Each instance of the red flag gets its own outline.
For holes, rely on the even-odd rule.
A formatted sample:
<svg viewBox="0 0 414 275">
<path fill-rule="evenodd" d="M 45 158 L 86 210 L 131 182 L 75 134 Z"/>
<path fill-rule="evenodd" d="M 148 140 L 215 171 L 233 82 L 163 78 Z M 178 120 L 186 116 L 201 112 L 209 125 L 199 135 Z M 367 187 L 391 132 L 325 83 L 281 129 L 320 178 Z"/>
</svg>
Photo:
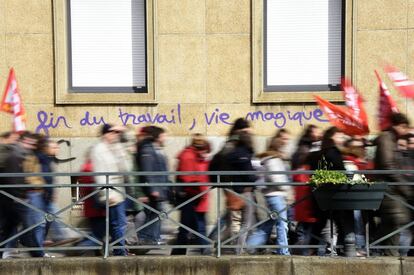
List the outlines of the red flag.
<svg viewBox="0 0 414 275">
<path fill-rule="evenodd" d="M 395 102 L 391 96 L 387 87 L 380 77 L 377 71 L 375 69 L 375 73 L 379 83 L 379 90 L 380 94 L 379 101 L 379 111 L 378 115 L 379 119 L 379 129 L 382 131 L 388 129 L 391 124 L 390 119 L 391 114 L 393 113 L 397 113 L 399 112 L 398 107 L 397 107 Z"/>
<path fill-rule="evenodd" d="M 363 99 L 359 92 L 353 87 L 351 82 L 348 78 L 343 78 L 341 83 L 343 90 L 343 96 L 345 100 L 346 105 L 351 113 L 352 114 L 357 117 L 364 123 L 368 126 L 368 118 L 365 109 L 363 105 Z"/>
<path fill-rule="evenodd" d="M 385 67 L 385 70 L 389 77 L 393 82 L 394 86 L 395 86 L 402 96 L 409 98 L 414 98 L 414 81 L 409 80 L 407 76 L 396 68 L 393 66 L 389 65 Z"/>
<path fill-rule="evenodd" d="M 13 120 L 14 131 L 18 132 L 26 130 L 25 122 L 26 122 L 25 116 L 26 116 L 24 107 L 23 106 L 15 75 L 13 67 L 11 68 L 9 74 L 8 79 L 0 107 L 0 111 L 2 111 L 13 114 L 14 117 Z"/>
<path fill-rule="evenodd" d="M 327 116 L 332 125 L 337 127 L 342 130 L 345 134 L 350 135 L 365 135 L 369 133 L 369 129 L 367 124 L 365 122 L 367 121 L 362 121 L 360 117 L 355 116 L 350 110 L 351 109 L 345 107 L 337 106 L 325 100 L 318 96 L 314 96 L 317 102 L 323 111 Z"/>
</svg>

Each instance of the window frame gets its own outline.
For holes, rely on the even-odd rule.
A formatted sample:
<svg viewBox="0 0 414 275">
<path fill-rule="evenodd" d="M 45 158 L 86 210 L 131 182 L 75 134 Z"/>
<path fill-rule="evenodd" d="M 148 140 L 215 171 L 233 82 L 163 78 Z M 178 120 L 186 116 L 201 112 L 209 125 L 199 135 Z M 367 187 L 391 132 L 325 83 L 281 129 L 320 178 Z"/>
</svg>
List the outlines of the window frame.
<svg viewBox="0 0 414 275">
<path fill-rule="evenodd" d="M 265 83 L 267 73 L 266 68 L 265 48 L 266 44 L 266 4 L 267 0 L 252 0 L 252 69 L 253 103 L 270 103 L 274 102 L 289 103 L 301 103 L 314 102 L 313 94 L 318 94 L 329 100 L 338 102 L 343 101 L 342 95 L 340 92 L 340 87 L 334 86 L 334 88 L 329 90 L 322 90 L 321 86 L 313 85 L 292 85 L 266 86 Z M 353 48 L 352 50 L 353 39 L 354 23 L 352 19 L 354 0 L 342 0 L 342 7 L 343 11 L 342 22 L 342 64 L 341 72 L 342 76 L 346 76 L 353 79 Z"/>
<path fill-rule="evenodd" d="M 156 36 L 157 32 L 156 25 L 156 0 L 145 0 L 146 16 L 145 30 L 146 40 L 146 87 L 139 88 L 129 87 L 72 87 L 71 49 L 70 38 L 71 34 L 70 29 L 70 0 L 53 0 L 54 24 L 55 82 L 55 104 L 59 105 L 62 104 L 152 104 L 156 103 L 156 83 L 155 79 L 156 63 Z"/>
</svg>

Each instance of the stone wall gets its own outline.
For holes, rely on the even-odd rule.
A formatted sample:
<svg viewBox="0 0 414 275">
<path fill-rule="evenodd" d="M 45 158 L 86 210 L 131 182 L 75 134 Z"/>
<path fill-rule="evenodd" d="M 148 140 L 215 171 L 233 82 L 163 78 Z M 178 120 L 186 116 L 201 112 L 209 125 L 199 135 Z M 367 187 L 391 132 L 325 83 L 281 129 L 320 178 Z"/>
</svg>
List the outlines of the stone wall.
<svg viewBox="0 0 414 275">
<path fill-rule="evenodd" d="M 413 261 L 409 258 L 375 258 L 365 259 L 359 258 L 349 259 L 345 258 L 293 257 L 260 256 L 254 257 L 243 256 L 239 257 L 224 257 L 220 258 L 208 257 L 193 257 L 189 256 L 179 257 L 154 257 L 147 256 L 143 257 L 113 258 L 107 260 L 96 258 L 60 258 L 40 260 L 36 259 L 16 260 L 0 260 L 0 274 L 12 275 L 16 274 L 35 275 L 58 275 L 81 274 L 96 275 L 115 274 L 130 275 L 135 274 L 139 275 L 152 274 L 184 275 L 188 274 L 195 275 L 203 274 L 208 275 L 248 275 L 252 274 L 297 275 L 326 275 L 330 274 L 343 275 L 353 274 L 358 275 L 368 274 L 373 275 L 404 275 L 413 274 Z"/>
</svg>

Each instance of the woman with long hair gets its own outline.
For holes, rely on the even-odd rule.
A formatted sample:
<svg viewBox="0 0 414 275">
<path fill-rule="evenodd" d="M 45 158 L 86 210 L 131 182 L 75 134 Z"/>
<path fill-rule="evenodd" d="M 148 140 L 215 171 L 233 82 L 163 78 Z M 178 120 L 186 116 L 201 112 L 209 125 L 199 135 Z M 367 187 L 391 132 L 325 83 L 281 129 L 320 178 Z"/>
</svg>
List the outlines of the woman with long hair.
<svg viewBox="0 0 414 275">
<path fill-rule="evenodd" d="M 264 195 L 267 205 L 270 211 L 277 213 L 276 218 L 272 218 L 260 225 L 257 229 L 248 239 L 247 246 L 265 245 L 271 234 L 273 226 L 276 226 L 277 236 L 276 245 L 283 246 L 288 246 L 288 235 L 287 204 L 286 199 L 288 192 L 289 186 L 279 186 L 268 186 L 262 191 Z M 285 171 L 287 170 L 282 158 L 283 154 L 282 150 L 283 142 L 280 138 L 273 138 L 270 143 L 267 150 L 257 156 L 261 159 L 261 163 L 265 170 L 266 171 Z M 287 183 L 289 180 L 286 174 L 268 174 L 264 177 L 266 182 L 281 183 Z M 274 252 L 275 254 L 284 255 L 290 255 L 289 251 L 287 247 L 279 247 Z M 255 249 L 250 249 L 251 254 Z"/>
<path fill-rule="evenodd" d="M 310 164 L 311 170 L 324 169 L 328 170 L 345 171 L 344 160 L 343 155 L 340 149 L 343 147 L 345 137 L 341 130 L 335 127 L 330 127 L 325 131 L 322 139 L 321 150 L 310 156 Z M 355 239 L 353 210 L 344 210 L 342 211 L 336 211 L 333 215 L 333 222 L 337 225 L 338 231 L 338 241 L 343 243 L 344 247 L 343 251 L 345 256 L 356 256 Z M 329 218 L 329 213 L 328 213 L 317 208 L 317 216 L 318 220 L 314 225 L 313 231 L 316 235 L 320 235 L 326 224 Z"/>
</svg>

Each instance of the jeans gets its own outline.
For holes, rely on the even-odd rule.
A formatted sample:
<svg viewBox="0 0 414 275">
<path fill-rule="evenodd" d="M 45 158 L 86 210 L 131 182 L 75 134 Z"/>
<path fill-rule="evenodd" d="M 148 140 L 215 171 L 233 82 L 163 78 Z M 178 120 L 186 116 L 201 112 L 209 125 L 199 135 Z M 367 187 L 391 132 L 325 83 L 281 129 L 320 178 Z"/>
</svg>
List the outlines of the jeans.
<svg viewBox="0 0 414 275">
<path fill-rule="evenodd" d="M 125 211 L 125 203 L 123 202 L 117 205 L 109 207 L 110 220 L 109 219 L 112 242 L 121 238 L 123 238 L 114 245 L 117 246 L 123 246 L 123 248 L 114 249 L 113 252 L 114 255 L 122 256 L 126 256 L 128 251 L 124 248 L 125 244 L 125 237 L 127 222 Z"/>
<path fill-rule="evenodd" d="M 125 210 L 125 206 L 124 202 L 117 205 L 109 207 L 109 218 L 110 234 L 112 242 L 121 238 L 123 238 L 113 245 L 118 246 L 122 246 L 122 248 L 118 248 L 113 250 L 113 255 L 122 256 L 126 256 L 127 252 L 125 248 L 125 238 L 127 222 L 126 217 Z M 98 240 L 102 240 L 105 235 L 105 217 L 95 217 L 89 219 L 90 224 L 92 232 L 92 236 Z M 85 239 L 77 244 L 79 246 L 97 246 L 98 244 L 89 239 Z"/>
<path fill-rule="evenodd" d="M 399 233 L 400 237 L 400 246 L 411 246 L 412 238 L 411 231 L 408 229 L 406 229 Z M 408 256 L 408 253 L 410 249 L 406 248 L 400 248 L 399 251 L 400 255 L 403 256 Z"/>
<path fill-rule="evenodd" d="M 247 230 L 251 228 L 254 223 L 255 219 L 255 205 L 246 200 L 243 201 L 245 201 L 245 205 L 243 209 L 241 211 L 241 222 L 239 231 L 245 233 L 240 234 L 237 240 L 237 245 L 240 247 L 236 249 L 236 253 L 240 255 L 243 251 L 243 249 L 246 245 L 246 242 L 248 234 Z M 245 192 L 241 194 L 248 199 L 252 201 L 254 201 L 253 194 L 252 192 Z"/>
<path fill-rule="evenodd" d="M 357 247 L 361 249 L 361 248 L 365 247 L 365 233 L 364 222 L 361 210 L 355 210 L 354 213 L 354 222 L 356 243 Z"/>
<path fill-rule="evenodd" d="M 88 219 L 90 228 L 91 228 L 91 236 L 100 241 L 104 240 L 105 232 L 105 217 L 93 217 Z M 84 247 L 91 246 L 98 246 L 98 244 L 91 240 L 87 238 L 85 238 L 85 239 L 78 243 L 77 242 L 77 246 L 86 246 Z"/>
<path fill-rule="evenodd" d="M 48 222 L 46 223 L 45 232 L 45 239 L 48 234 L 52 235 L 51 236 L 52 241 L 59 241 L 64 239 L 65 237 L 62 229 L 62 225 L 57 221 L 51 221 L 53 222 Z M 53 214 L 55 214 L 58 210 L 54 202 L 45 200 L 45 212 Z"/>
<path fill-rule="evenodd" d="M 247 242 L 247 246 L 257 246 L 266 244 L 267 241 L 271 233 L 273 226 L 276 225 L 277 237 L 276 241 L 276 245 L 286 246 L 288 243 L 287 235 L 288 229 L 287 219 L 286 202 L 285 198 L 281 196 L 265 196 L 269 209 L 278 213 L 276 220 L 270 219 L 264 223 L 260 225 L 256 231 L 248 238 Z M 290 255 L 288 248 L 277 248 L 275 251 L 276 254 L 283 255 Z"/>
<path fill-rule="evenodd" d="M 45 238 L 45 219 L 44 215 L 45 214 L 30 208 L 27 208 L 24 225 L 25 229 L 26 228 L 43 221 L 43 223 L 34 228 L 26 234 L 24 235 L 23 239 L 26 246 L 30 247 L 34 247 L 38 248 L 43 247 L 43 243 Z M 45 210 L 45 203 L 43 193 L 44 192 L 30 191 L 26 193 L 29 204 L 41 210 Z M 44 257 L 44 251 L 32 251 L 31 254 L 34 257 Z"/>
<path fill-rule="evenodd" d="M 205 213 L 195 212 L 194 209 L 196 203 L 192 202 L 182 207 L 180 222 L 181 223 L 204 236 L 206 236 L 206 228 Z M 190 244 L 189 236 L 191 233 L 184 228 L 180 226 L 179 231 L 177 238 L 177 245 L 185 245 Z M 202 238 L 196 236 L 196 241 L 198 245 L 208 245 L 209 242 Z M 185 249 L 174 249 L 172 254 L 185 254 Z"/>
<path fill-rule="evenodd" d="M 144 240 L 153 242 L 157 242 L 161 240 L 161 221 L 159 218 L 158 214 L 157 214 L 150 210 L 145 208 L 144 212 L 145 212 L 146 217 L 145 218 L 145 224 L 155 219 L 157 219 L 156 221 L 149 225 L 143 228 L 142 230 L 138 231 L 138 236 L 140 240 Z M 158 211 L 162 212 L 163 211 L 162 202 L 154 202 L 149 205 Z"/>
</svg>

